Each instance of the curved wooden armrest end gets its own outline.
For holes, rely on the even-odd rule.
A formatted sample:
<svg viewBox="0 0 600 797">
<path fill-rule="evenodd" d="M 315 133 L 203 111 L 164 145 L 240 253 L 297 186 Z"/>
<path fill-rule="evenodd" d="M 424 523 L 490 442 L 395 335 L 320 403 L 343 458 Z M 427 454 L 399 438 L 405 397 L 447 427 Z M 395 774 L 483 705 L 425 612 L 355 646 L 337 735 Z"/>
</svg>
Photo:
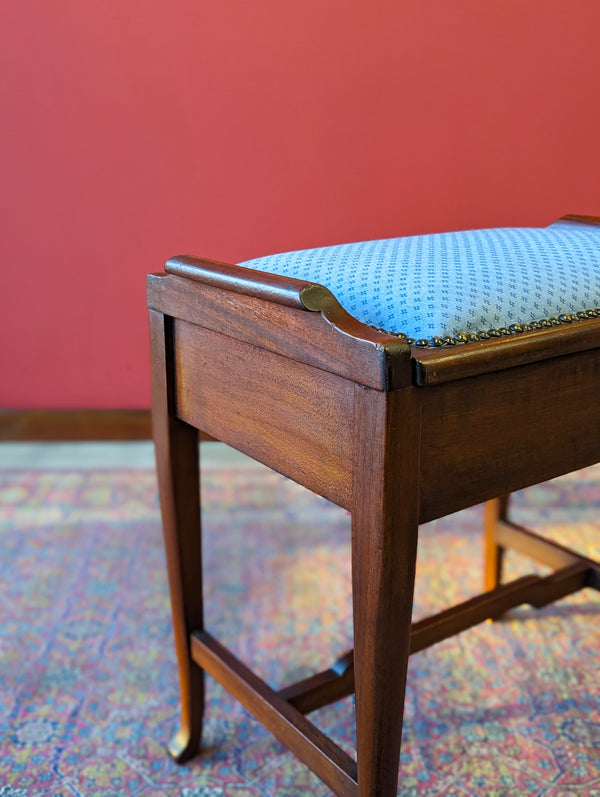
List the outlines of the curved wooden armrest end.
<svg viewBox="0 0 600 797">
<path fill-rule="evenodd" d="M 351 315 L 341 306 L 332 292 L 322 285 L 213 260 L 184 255 L 174 257 L 167 261 L 165 271 L 169 274 L 187 278 L 207 285 L 307 311 L 318 312 L 333 326 L 344 334 L 367 341 L 385 349 L 388 355 L 405 359 L 410 359 L 410 346 L 399 338 L 379 332 Z"/>
<path fill-rule="evenodd" d="M 330 291 L 320 285 L 292 278 L 251 269 L 223 262 L 186 255 L 174 257 L 168 260 L 165 267 L 167 273 L 183 277 L 215 287 L 264 299 L 300 309 L 321 310 L 320 303 L 327 304 L 334 298 Z"/>
<path fill-rule="evenodd" d="M 596 216 L 592 216 L 572 214 L 568 214 L 563 216 L 558 220 L 561 222 L 569 222 L 577 224 L 600 225 L 600 217 Z"/>
</svg>

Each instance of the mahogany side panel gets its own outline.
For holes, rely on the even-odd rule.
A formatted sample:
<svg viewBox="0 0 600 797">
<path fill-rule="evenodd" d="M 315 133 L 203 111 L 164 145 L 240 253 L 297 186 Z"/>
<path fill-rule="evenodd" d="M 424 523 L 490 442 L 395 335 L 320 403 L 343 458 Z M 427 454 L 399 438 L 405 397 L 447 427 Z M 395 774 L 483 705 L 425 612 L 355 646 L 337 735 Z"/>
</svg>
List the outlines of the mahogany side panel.
<svg viewBox="0 0 600 797">
<path fill-rule="evenodd" d="M 592 399 L 600 393 L 600 350 L 596 349 L 564 357 L 445 384 L 423 388 L 422 485 L 420 520 L 424 522 L 572 471 L 600 461 L 600 405 Z"/>
<path fill-rule="evenodd" d="M 183 321 L 174 320 L 176 410 L 178 417 L 289 477 L 346 509 L 351 507 L 353 450 L 352 437 L 354 384 L 332 374 Z"/>
<path fill-rule="evenodd" d="M 378 332 L 352 318 L 336 302 L 326 315 L 316 309 L 301 309 L 297 305 L 269 300 L 259 295 L 238 292 L 180 276 L 154 274 L 147 278 L 148 305 L 174 318 L 186 320 L 256 346 L 320 368 L 377 389 L 389 389 L 409 385 L 412 380 L 412 366 L 409 346 L 396 338 Z M 254 274 L 247 269 L 238 269 L 249 274 Z"/>
</svg>

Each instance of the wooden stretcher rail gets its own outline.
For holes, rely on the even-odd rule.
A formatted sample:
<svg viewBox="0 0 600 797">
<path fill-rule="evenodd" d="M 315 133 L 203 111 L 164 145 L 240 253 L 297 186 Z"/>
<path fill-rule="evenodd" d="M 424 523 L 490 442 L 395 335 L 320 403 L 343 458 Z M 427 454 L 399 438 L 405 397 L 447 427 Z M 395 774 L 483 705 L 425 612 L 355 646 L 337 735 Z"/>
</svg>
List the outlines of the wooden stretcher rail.
<svg viewBox="0 0 600 797">
<path fill-rule="evenodd" d="M 222 685 L 285 745 L 312 769 L 336 794 L 353 797 L 358 794 L 356 762 L 319 730 L 296 709 L 286 701 L 209 634 L 205 632 L 191 634 L 191 651 L 193 660 Z"/>
<path fill-rule="evenodd" d="M 410 641 L 410 654 L 416 653 L 479 624 L 487 619 L 496 619 L 512 608 L 527 603 L 539 608 L 575 592 L 589 584 L 590 565 L 585 561 L 578 560 L 546 577 L 531 575 L 525 576 L 489 592 L 475 597 L 430 617 L 413 624 Z M 343 656 L 329 669 L 282 689 L 278 694 L 303 713 L 308 713 L 354 693 L 354 672 L 353 655 L 351 650 Z"/>
<path fill-rule="evenodd" d="M 586 562 L 577 561 L 545 577 L 530 575 L 517 579 L 496 589 L 473 598 L 413 625 L 410 647 L 411 654 L 419 651 L 482 622 L 487 619 L 497 619 L 510 609 L 523 604 L 528 604 L 539 608 L 562 598 L 587 586 L 589 566 Z"/>
<path fill-rule="evenodd" d="M 589 568 L 587 586 L 600 590 L 600 564 L 589 558 L 581 555 L 551 540 L 541 537 L 532 531 L 519 525 L 506 520 L 499 522 L 496 531 L 495 541 L 499 546 L 517 551 L 551 567 L 564 567 L 579 561 Z"/>
<path fill-rule="evenodd" d="M 338 701 L 354 693 L 354 655 L 352 650 L 339 657 L 330 668 L 286 687 L 279 691 L 279 695 L 294 706 L 301 713 L 306 714 L 319 708 Z"/>
</svg>

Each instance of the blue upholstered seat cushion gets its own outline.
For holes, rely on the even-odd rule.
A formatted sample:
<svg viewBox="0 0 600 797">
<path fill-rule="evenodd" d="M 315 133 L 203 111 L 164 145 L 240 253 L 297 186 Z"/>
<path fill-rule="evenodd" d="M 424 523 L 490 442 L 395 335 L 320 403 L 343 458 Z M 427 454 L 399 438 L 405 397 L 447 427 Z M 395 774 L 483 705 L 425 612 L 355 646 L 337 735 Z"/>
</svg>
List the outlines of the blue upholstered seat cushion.
<svg viewBox="0 0 600 797">
<path fill-rule="evenodd" d="M 419 341 L 422 345 L 461 342 L 480 337 L 517 331 L 524 325 L 528 328 L 563 321 L 572 321 L 578 312 L 591 311 L 591 316 L 600 315 L 600 245 L 600 225 L 559 222 L 546 228 L 503 228 L 425 235 L 338 245 L 272 255 L 239 264 L 246 267 L 314 282 L 327 286 L 349 313 L 366 324 Z"/>
</svg>

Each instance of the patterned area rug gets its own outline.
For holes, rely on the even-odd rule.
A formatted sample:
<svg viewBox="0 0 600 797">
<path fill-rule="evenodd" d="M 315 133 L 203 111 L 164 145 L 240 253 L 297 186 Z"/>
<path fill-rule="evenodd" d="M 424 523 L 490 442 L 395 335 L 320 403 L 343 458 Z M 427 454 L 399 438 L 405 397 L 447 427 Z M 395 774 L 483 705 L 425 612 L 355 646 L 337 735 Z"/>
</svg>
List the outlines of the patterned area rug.
<svg viewBox="0 0 600 797">
<path fill-rule="evenodd" d="M 83 797 L 137 795 L 160 797 L 285 797 L 332 794 L 210 678 L 204 752 L 186 767 L 172 764 L 163 747 L 178 724 L 178 692 L 154 472 L 143 469 L 114 471 L 0 471 L 0 797 Z M 499 623 L 482 625 L 410 658 L 399 795 L 600 796 L 600 594 L 586 590 L 543 611 L 521 608 Z M 265 469 L 209 470 L 205 482 L 207 627 L 275 687 L 330 665 L 333 656 L 348 649 L 351 632 L 348 514 Z M 421 617 L 480 591 L 481 507 L 423 526 L 420 543 L 415 616 Z M 600 558 L 600 471 L 597 467 L 527 490 L 515 497 L 516 519 Z M 348 699 L 312 715 L 346 750 L 353 751 L 353 703 Z M 509 562 L 512 577 L 528 569 L 514 555 Z"/>
</svg>

